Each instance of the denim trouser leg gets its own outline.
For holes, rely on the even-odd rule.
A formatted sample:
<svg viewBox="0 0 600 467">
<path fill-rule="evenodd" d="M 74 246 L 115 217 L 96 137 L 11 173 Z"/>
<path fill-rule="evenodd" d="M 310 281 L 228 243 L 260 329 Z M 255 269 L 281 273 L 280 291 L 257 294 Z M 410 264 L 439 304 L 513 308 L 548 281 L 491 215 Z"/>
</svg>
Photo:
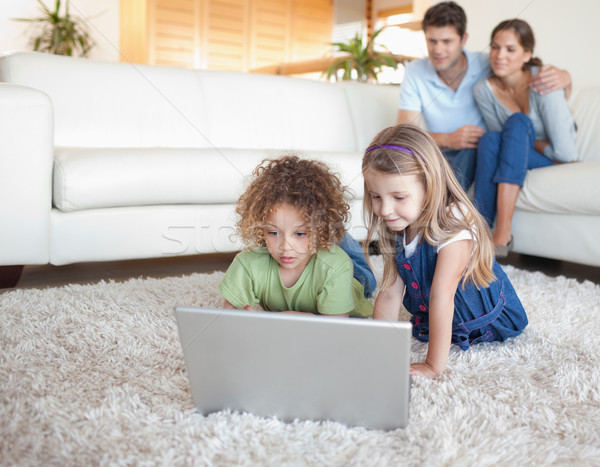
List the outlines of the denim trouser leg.
<svg viewBox="0 0 600 467">
<path fill-rule="evenodd" d="M 348 255 L 352 260 L 354 268 L 354 277 L 364 286 L 364 294 L 366 298 L 370 298 L 376 287 L 376 279 L 366 260 L 362 247 L 348 232 L 338 244 Z"/>
<path fill-rule="evenodd" d="M 502 132 L 488 132 L 479 140 L 474 195 L 476 205 L 488 223 L 492 228 L 496 213 L 497 183 L 507 183 L 522 186 L 528 170 L 552 165 L 552 161 L 534 150 L 535 136 L 535 130 L 529 117 L 522 113 L 515 113 L 510 116 L 505 123 Z"/>
<path fill-rule="evenodd" d="M 502 132 L 502 138 L 500 151 L 498 168 L 494 178 L 494 183 L 508 183 L 522 186 L 524 182 L 527 171 L 533 169 L 549 166 L 553 164 L 551 160 L 534 150 L 535 136 L 535 130 L 529 117 L 522 113 L 515 113 L 510 116 L 505 123 Z"/>
<path fill-rule="evenodd" d="M 497 186 L 494 182 L 494 178 L 498 165 L 498 156 L 500 151 L 501 139 L 501 132 L 486 132 L 480 139 L 478 144 L 474 191 L 474 203 L 490 227 L 492 227 L 496 213 L 496 204 Z"/>
<path fill-rule="evenodd" d="M 476 149 L 466 149 L 456 150 L 446 149 L 441 152 L 450 164 L 460 184 L 466 192 L 467 192 L 474 179 L 475 169 Z"/>
</svg>

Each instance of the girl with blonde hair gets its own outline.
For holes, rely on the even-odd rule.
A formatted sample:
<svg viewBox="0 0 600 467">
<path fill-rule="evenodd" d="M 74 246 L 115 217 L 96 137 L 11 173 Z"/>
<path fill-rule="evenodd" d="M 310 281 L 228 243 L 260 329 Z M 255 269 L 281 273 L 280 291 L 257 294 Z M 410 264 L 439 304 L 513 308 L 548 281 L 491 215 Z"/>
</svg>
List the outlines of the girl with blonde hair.
<svg viewBox="0 0 600 467">
<path fill-rule="evenodd" d="M 460 185 L 448 163 L 431 137 L 417 126 L 402 124 L 382 130 L 365 152 L 362 167 L 365 183 L 364 212 L 368 231 L 366 245 L 377 236 L 384 261 L 384 276 L 374 309 L 374 319 L 398 320 L 401 304 L 412 314 L 413 334 L 418 340 L 429 343 L 426 362 L 411 364 L 411 373 L 433 378 L 445 371 L 451 343 L 465 350 L 478 342 L 501 341 L 521 333 L 527 323 L 526 313 L 508 278 L 495 259 L 489 228 Z"/>
</svg>

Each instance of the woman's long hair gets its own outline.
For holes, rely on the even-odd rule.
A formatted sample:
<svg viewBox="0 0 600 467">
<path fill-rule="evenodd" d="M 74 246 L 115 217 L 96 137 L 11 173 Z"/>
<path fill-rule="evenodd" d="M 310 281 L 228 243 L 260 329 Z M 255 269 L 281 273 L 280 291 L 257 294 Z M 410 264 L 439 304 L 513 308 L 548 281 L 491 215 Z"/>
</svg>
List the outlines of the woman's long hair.
<svg viewBox="0 0 600 467">
<path fill-rule="evenodd" d="M 421 233 L 421 239 L 432 245 L 439 245 L 452 238 L 463 230 L 470 230 L 474 243 L 474 249 L 463 276 L 462 286 L 471 281 L 477 286 L 488 286 L 495 277 L 492 270 L 494 250 L 489 227 L 458 182 L 449 164 L 441 153 L 437 145 L 427 133 L 414 125 L 401 124 L 383 130 L 374 139 L 363 158 L 362 167 L 363 176 L 367 173 L 377 173 L 399 175 L 415 175 L 423 183 L 425 198 L 423 209 L 418 219 L 411 226 L 411 230 Z M 390 230 L 382 219 L 373 212 L 371 201 L 365 181 L 363 214 L 365 223 L 368 229 L 365 247 L 377 236 L 379 241 L 379 247 L 384 259 L 384 275 L 381 290 L 391 285 L 395 277 L 396 232 Z M 393 148 L 384 148 L 385 145 L 399 146 L 410 150 L 413 154 Z"/>
</svg>

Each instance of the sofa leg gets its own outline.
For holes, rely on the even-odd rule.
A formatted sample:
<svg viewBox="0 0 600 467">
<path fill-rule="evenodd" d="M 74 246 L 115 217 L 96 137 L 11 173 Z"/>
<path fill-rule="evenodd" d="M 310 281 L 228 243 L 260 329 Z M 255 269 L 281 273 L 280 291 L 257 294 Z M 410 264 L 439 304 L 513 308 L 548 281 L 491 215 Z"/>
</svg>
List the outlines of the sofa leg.
<svg viewBox="0 0 600 467">
<path fill-rule="evenodd" d="M 0 266 L 0 288 L 12 288 L 16 286 L 21 276 L 24 266 L 22 265 L 17 265 L 13 266 Z"/>
</svg>

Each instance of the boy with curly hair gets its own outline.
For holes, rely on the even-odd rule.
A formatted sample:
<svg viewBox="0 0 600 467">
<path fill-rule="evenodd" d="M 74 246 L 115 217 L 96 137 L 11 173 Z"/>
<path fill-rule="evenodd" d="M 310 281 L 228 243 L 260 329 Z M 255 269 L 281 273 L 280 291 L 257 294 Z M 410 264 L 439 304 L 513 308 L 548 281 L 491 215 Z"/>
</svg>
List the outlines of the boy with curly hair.
<svg viewBox="0 0 600 467">
<path fill-rule="evenodd" d="M 374 307 L 364 296 L 363 286 L 353 277 L 353 262 L 336 243 L 344 237 L 349 208 L 349 194 L 339 179 L 324 163 L 290 156 L 277 159 L 264 161 L 253 172 L 254 179 L 238 201 L 236 211 L 239 216 L 237 229 L 246 249 L 237 255 L 219 285 L 219 290 L 225 299 L 224 307 L 251 310 L 258 306 L 268 311 L 286 311 L 338 316 L 370 317 Z"/>
</svg>

